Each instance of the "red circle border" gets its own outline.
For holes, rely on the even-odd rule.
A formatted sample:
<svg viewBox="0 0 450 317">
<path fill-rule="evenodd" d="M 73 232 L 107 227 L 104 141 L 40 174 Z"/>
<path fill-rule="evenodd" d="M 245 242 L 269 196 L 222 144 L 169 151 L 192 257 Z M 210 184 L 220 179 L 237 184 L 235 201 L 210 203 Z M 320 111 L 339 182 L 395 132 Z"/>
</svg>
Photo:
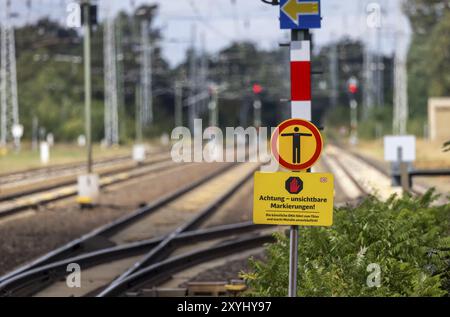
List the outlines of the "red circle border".
<svg viewBox="0 0 450 317">
<path fill-rule="evenodd" d="M 273 134 L 271 140 L 271 145 L 272 153 L 279 164 L 288 169 L 296 171 L 308 169 L 309 168 L 316 163 L 320 156 L 323 148 L 323 141 L 320 132 L 317 127 L 308 121 L 300 119 L 288 119 L 280 124 L 276 129 Z M 293 125 L 299 125 L 308 128 L 313 134 L 315 138 L 317 145 L 316 150 L 310 160 L 302 164 L 297 165 L 286 162 L 278 153 L 277 144 L 279 136 L 285 129 Z"/>
</svg>

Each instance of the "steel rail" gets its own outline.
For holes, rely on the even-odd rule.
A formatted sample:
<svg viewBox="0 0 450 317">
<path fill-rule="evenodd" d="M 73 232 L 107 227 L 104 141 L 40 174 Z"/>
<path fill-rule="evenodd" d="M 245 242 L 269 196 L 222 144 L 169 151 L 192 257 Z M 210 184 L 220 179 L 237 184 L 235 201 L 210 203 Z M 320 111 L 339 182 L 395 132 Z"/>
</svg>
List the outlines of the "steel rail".
<svg viewBox="0 0 450 317">
<path fill-rule="evenodd" d="M 351 174 L 348 170 L 336 157 L 336 155 L 332 155 L 328 154 L 328 158 L 329 157 L 334 160 L 334 161 L 344 172 L 355 185 L 361 193 L 361 194 L 366 195 L 368 195 L 369 194 L 366 189 L 363 188 L 355 178 Z M 330 166 L 323 160 L 322 164 L 323 163 L 326 166 L 328 170 L 331 170 Z"/>
<path fill-rule="evenodd" d="M 205 248 L 184 254 L 156 263 L 133 274 L 116 284 L 106 292 L 99 293 L 98 297 L 111 297 L 123 295 L 127 292 L 132 291 L 144 285 L 155 284 L 166 280 L 168 276 L 180 271 L 198 264 L 224 257 L 242 251 L 259 247 L 266 243 L 275 242 L 274 236 L 270 234 L 265 234 L 254 237 L 248 237 L 225 243 L 212 247 Z"/>
<path fill-rule="evenodd" d="M 378 162 L 374 159 L 369 158 L 361 154 L 351 150 L 345 150 L 351 155 L 362 161 L 381 173 L 382 174 L 389 178 L 391 178 L 392 175 Z M 411 188 L 411 192 L 417 195 L 423 194 L 419 191 L 415 190 Z"/>
<path fill-rule="evenodd" d="M 108 236 L 110 236 L 132 223 L 154 212 L 164 205 L 171 202 L 180 196 L 198 187 L 207 182 L 212 178 L 225 172 L 232 168 L 235 164 L 231 163 L 204 177 L 158 199 L 145 206 L 138 209 L 131 213 L 112 222 L 102 226 L 64 245 L 13 271 L 1 277 L 0 278 L 0 284 L 11 278 L 28 270 L 78 254 L 112 246 L 112 242 L 108 240 Z"/>
<path fill-rule="evenodd" d="M 0 218 L 3 218 L 37 206 L 43 205 L 71 197 L 75 196 L 77 193 L 76 191 L 72 191 L 67 193 L 58 193 L 53 197 L 46 197 L 42 201 L 37 202 L 22 204 L 15 205 L 8 209 L 2 209 L 0 213 Z M 104 188 L 109 186 L 115 184 L 149 174 L 164 171 L 176 167 L 174 162 L 171 166 L 164 166 L 156 170 L 148 170 L 139 172 L 139 168 L 133 168 L 129 170 L 131 172 L 136 171 L 137 173 L 133 175 L 130 175 L 125 178 L 119 178 L 105 184 L 100 183 L 99 187 Z M 121 172 L 117 172 L 107 175 L 103 175 L 103 177 L 112 177 L 115 175 L 119 175 L 127 171 L 123 171 Z M 154 163 L 146 167 L 148 168 L 153 167 L 157 167 L 157 164 L 167 162 L 165 161 Z M 68 186 L 76 186 L 73 183 Z"/>
<path fill-rule="evenodd" d="M 77 183 L 76 174 L 68 175 L 64 176 L 72 179 L 59 182 L 54 184 L 42 186 L 27 190 L 19 191 L 13 193 L 0 196 L 0 202 L 19 198 L 30 195 L 47 191 L 67 186 L 74 185 Z M 167 160 L 170 156 L 165 157 L 167 158 L 162 158 L 145 162 L 140 165 L 131 166 L 127 167 L 120 167 L 116 169 L 109 171 L 101 172 L 98 174 L 102 177 L 109 176 L 116 174 L 134 170 L 141 167 L 150 166 Z M 53 179 L 57 180 L 58 176 Z"/>
<path fill-rule="evenodd" d="M 43 174 L 63 171 L 67 170 L 76 169 L 83 167 L 85 163 L 77 162 L 72 163 L 64 163 L 56 164 L 45 167 L 39 167 L 23 170 L 16 171 L 7 173 L 0 173 L 0 179 L 4 180 L 8 178 L 15 177 L 17 178 L 31 175 L 35 174 L 35 175 L 39 176 Z M 100 159 L 95 162 L 95 165 L 101 165 L 115 162 L 119 162 L 125 160 L 131 160 L 131 155 L 125 155 L 123 156 L 119 156 L 117 157 Z"/>
<path fill-rule="evenodd" d="M 124 272 L 103 291 L 101 295 L 106 294 L 115 287 L 115 285 L 127 277 L 165 257 L 173 251 L 173 246 L 171 245 L 174 239 L 182 233 L 196 228 L 205 220 L 210 216 L 232 195 L 246 182 L 252 177 L 255 171 L 259 169 L 260 165 L 259 164 L 248 173 L 228 191 L 216 199 L 211 203 L 202 209 L 199 214 L 189 221 L 181 225 L 174 230 L 162 241 L 139 261 L 137 262 L 126 271 Z"/>
<path fill-rule="evenodd" d="M 86 269 L 112 261 L 118 260 L 143 253 L 149 249 L 158 245 L 166 237 L 160 237 L 152 239 L 111 247 L 69 258 L 32 269 L 16 276 L 0 284 L 0 297 L 13 296 L 30 296 L 43 289 L 58 279 L 67 274 L 66 268 L 69 263 L 76 263 Z M 173 242 L 177 248 L 186 246 L 192 243 L 197 243 L 230 236 L 243 233 L 247 233 L 271 227 L 269 226 L 259 226 L 255 225 L 251 222 L 244 222 L 235 224 L 220 226 L 183 233 L 176 237 Z"/>
</svg>

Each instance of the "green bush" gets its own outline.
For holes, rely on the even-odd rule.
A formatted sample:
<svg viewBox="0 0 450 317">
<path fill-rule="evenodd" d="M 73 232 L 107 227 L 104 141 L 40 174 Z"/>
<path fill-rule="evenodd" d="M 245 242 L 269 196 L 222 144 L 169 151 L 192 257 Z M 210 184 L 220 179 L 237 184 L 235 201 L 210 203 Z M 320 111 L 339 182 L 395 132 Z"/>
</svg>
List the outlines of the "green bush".
<svg viewBox="0 0 450 317">
<path fill-rule="evenodd" d="M 370 197 L 357 207 L 343 207 L 335 210 L 333 227 L 327 228 L 300 227 L 299 249 L 298 296 L 448 296 L 449 265 L 448 248 L 450 244 L 449 230 L 450 218 L 450 205 L 435 206 L 436 197 L 432 190 L 420 198 L 407 195 L 401 198 L 393 196 L 385 203 L 374 197 Z M 266 246 L 267 259 L 263 262 L 250 260 L 252 271 L 241 274 L 251 287 L 248 295 L 263 296 L 286 296 L 288 283 L 289 239 L 278 233 L 276 243 Z M 370 273 L 367 266 L 372 263 L 378 264 L 381 270 L 380 287 L 369 287 L 366 282 Z"/>
</svg>

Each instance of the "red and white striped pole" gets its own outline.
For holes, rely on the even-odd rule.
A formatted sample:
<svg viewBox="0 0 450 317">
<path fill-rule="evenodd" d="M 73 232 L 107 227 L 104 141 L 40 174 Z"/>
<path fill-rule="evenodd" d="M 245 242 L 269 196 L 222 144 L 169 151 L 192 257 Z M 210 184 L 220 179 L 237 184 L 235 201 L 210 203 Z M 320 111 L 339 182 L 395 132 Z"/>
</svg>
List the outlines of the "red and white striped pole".
<svg viewBox="0 0 450 317">
<path fill-rule="evenodd" d="M 291 117 L 311 121 L 312 117 L 311 102 L 311 43 L 307 35 L 304 40 L 293 40 L 290 47 L 291 89 Z"/>
<path fill-rule="evenodd" d="M 291 118 L 303 119 L 308 121 L 312 121 L 311 87 L 311 42 L 309 30 L 291 30 L 290 58 L 291 62 Z M 297 281 L 298 259 L 298 245 L 299 227 L 294 225 L 290 227 L 290 247 L 289 274 L 288 297 L 297 297 Z"/>
</svg>

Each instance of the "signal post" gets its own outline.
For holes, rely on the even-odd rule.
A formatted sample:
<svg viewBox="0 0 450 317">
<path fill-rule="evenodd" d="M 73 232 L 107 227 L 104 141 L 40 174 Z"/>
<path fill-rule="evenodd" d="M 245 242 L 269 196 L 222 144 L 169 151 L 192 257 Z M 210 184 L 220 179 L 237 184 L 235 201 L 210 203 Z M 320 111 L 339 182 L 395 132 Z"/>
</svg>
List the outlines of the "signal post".
<svg viewBox="0 0 450 317">
<path fill-rule="evenodd" d="M 298 247 L 298 232 L 299 226 L 331 226 L 333 219 L 334 179 L 332 174 L 326 173 L 311 173 L 311 168 L 320 157 L 323 147 L 323 141 L 320 131 L 312 122 L 311 85 L 311 38 L 309 29 L 321 28 L 321 21 L 320 0 L 272 0 L 272 2 L 261 0 L 280 7 L 280 29 L 291 29 L 290 57 L 291 101 L 291 119 L 281 123 L 274 132 L 271 139 L 271 146 L 272 154 L 285 171 L 269 173 L 255 173 L 254 182 L 253 222 L 257 224 L 286 225 L 290 226 L 290 252 L 288 297 L 297 297 Z"/>
</svg>

